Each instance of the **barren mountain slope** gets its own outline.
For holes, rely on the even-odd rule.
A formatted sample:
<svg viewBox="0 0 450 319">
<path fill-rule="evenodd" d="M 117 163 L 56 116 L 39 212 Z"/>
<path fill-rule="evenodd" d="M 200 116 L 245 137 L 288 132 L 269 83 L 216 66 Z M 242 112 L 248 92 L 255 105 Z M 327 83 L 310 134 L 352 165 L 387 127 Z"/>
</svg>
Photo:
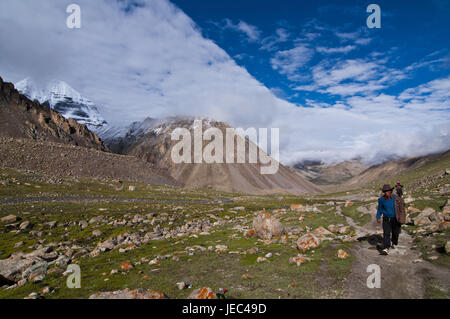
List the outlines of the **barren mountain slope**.
<svg viewBox="0 0 450 319">
<path fill-rule="evenodd" d="M 352 178 L 358 175 L 369 167 L 369 166 L 362 163 L 358 160 L 352 160 L 350 161 L 346 161 L 335 164 L 329 164 L 329 165 L 322 163 L 309 161 L 297 164 L 293 167 L 302 175 L 312 182 L 319 185 L 323 185 L 338 184 L 343 183 Z"/>
<path fill-rule="evenodd" d="M 225 151 L 223 164 L 209 164 L 205 163 L 197 164 L 183 163 L 177 164 L 172 161 L 171 154 L 172 148 L 178 142 L 171 140 L 171 132 L 178 127 L 183 127 L 193 132 L 193 119 L 179 118 L 173 118 L 163 123 L 159 123 L 141 130 L 130 131 L 124 138 L 105 141 L 112 150 L 142 158 L 160 168 L 167 169 L 172 177 L 184 185 L 190 187 L 207 187 L 223 191 L 234 192 L 240 192 L 252 194 L 286 192 L 295 194 L 316 193 L 322 190 L 294 171 L 280 164 L 278 172 L 270 175 L 263 175 L 260 171 L 260 164 L 254 164 L 248 163 L 248 156 L 245 163 L 225 163 Z M 225 132 L 227 125 L 218 121 L 204 120 L 203 130 L 212 127 L 219 128 L 224 134 L 223 144 L 226 148 Z M 250 141 L 245 140 L 247 150 Z M 209 143 L 204 141 L 203 147 Z M 237 159 L 236 146 L 234 152 Z M 138 127 L 135 123 L 134 127 Z"/>
<path fill-rule="evenodd" d="M 450 159 L 450 150 L 440 154 L 435 154 L 419 157 L 390 161 L 382 164 L 371 166 L 360 174 L 352 178 L 343 185 L 350 188 L 354 187 L 358 187 L 370 184 L 374 182 L 391 178 L 408 173 L 426 166 L 427 164 L 436 163 Z"/>
<path fill-rule="evenodd" d="M 91 178 L 109 180 L 118 179 L 118 180 L 142 182 L 151 184 L 180 185 L 164 172 L 157 169 L 152 168 L 150 164 L 131 156 L 120 155 L 73 145 L 43 141 L 37 141 L 29 139 L 19 139 L 7 137 L 0 137 L 0 167 L 27 170 L 43 173 L 50 176 L 81 178 Z"/>
</svg>

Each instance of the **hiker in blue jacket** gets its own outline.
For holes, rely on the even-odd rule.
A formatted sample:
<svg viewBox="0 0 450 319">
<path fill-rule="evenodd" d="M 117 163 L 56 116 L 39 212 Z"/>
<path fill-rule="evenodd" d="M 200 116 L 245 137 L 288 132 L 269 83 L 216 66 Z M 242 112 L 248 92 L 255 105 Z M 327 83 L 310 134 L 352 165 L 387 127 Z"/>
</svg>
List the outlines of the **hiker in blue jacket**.
<svg viewBox="0 0 450 319">
<path fill-rule="evenodd" d="M 401 198 L 397 199 L 395 195 L 393 195 L 393 188 L 391 188 L 389 184 L 385 184 L 382 188 L 383 196 L 378 199 L 377 222 L 381 224 L 381 217 L 383 217 L 383 245 L 380 253 L 384 255 L 389 255 L 389 248 L 395 248 L 398 244 L 398 240 L 401 229 L 401 224 L 397 221 L 396 214 L 396 201 L 401 200 Z M 392 240 L 392 246 L 390 245 Z"/>
</svg>

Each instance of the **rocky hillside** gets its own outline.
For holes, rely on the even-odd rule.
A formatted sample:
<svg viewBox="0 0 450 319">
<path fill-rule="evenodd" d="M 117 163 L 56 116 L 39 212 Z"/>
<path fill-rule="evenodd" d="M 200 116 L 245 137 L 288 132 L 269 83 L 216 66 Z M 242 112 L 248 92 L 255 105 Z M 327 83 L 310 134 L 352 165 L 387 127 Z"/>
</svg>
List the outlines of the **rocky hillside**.
<svg viewBox="0 0 450 319">
<path fill-rule="evenodd" d="M 357 176 L 369 167 L 369 166 L 362 163 L 356 159 L 350 161 L 346 161 L 334 164 L 326 164 L 316 161 L 306 161 L 297 164 L 293 167 L 302 175 L 312 182 L 319 185 L 326 185 L 343 183 L 356 176 Z"/>
<path fill-rule="evenodd" d="M 450 161 L 450 151 L 445 152 L 440 154 L 434 154 L 420 157 L 408 158 L 386 162 L 382 164 L 372 166 L 362 172 L 358 175 L 348 180 L 344 185 L 348 187 L 358 187 L 374 183 L 383 180 L 392 179 L 396 176 L 401 177 L 403 183 L 406 178 L 410 183 L 420 178 L 438 173 L 439 169 L 443 170 L 447 169 Z M 396 181 L 391 180 L 391 183 Z M 437 172 L 434 168 L 438 169 Z M 428 167 L 432 170 L 427 169 Z"/>
<path fill-rule="evenodd" d="M 44 141 L 36 141 L 29 139 L 19 139 L 0 136 L 0 167 L 7 168 L 30 171 L 38 173 L 42 173 L 52 177 L 87 178 L 91 178 L 103 180 L 114 180 L 133 181 L 153 184 L 180 185 L 164 172 L 154 168 L 148 163 L 134 157 L 130 156 L 119 155 L 89 148 Z"/>
<path fill-rule="evenodd" d="M 124 136 L 112 138 L 105 137 L 105 142 L 113 151 L 138 157 L 143 159 L 157 167 L 168 171 L 173 178 L 182 184 L 189 187 L 205 187 L 223 191 L 255 194 L 266 193 L 287 192 L 295 194 L 314 193 L 321 192 L 320 188 L 307 180 L 297 172 L 280 164 L 278 172 L 272 175 L 264 175 L 260 173 L 260 164 L 250 164 L 247 159 L 244 164 L 226 163 L 224 153 L 224 164 L 188 164 L 184 163 L 176 164 L 171 160 L 171 150 L 178 141 L 172 141 L 170 135 L 173 130 L 178 127 L 186 128 L 192 132 L 194 119 L 182 118 L 172 118 L 165 121 L 160 121 L 152 119 L 147 119 L 143 122 L 133 124 Z M 225 131 L 229 126 L 220 122 L 209 120 L 203 120 L 203 131 L 210 127 L 217 127 L 223 132 L 224 138 L 223 145 L 226 146 Z M 247 149 L 250 142 L 245 140 Z"/>
<path fill-rule="evenodd" d="M 0 77 L 0 136 L 5 136 L 17 138 L 30 138 L 30 139 L 82 146 L 104 151 L 109 151 L 97 135 L 93 133 L 84 125 L 77 122 L 73 119 L 65 119 L 60 113 L 45 106 L 36 101 L 32 101 L 28 98 L 17 91 L 12 83 L 4 82 Z"/>
</svg>

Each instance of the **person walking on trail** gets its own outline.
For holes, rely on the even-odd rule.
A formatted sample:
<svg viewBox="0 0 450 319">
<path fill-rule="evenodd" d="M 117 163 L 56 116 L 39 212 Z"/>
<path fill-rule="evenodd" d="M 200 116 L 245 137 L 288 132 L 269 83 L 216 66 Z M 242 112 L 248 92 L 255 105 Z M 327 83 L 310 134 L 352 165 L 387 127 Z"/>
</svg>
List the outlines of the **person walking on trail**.
<svg viewBox="0 0 450 319">
<path fill-rule="evenodd" d="M 396 192 L 397 195 L 401 197 L 403 196 L 403 185 L 400 184 L 400 181 L 397 181 L 396 184 L 395 188 Z"/>
<path fill-rule="evenodd" d="M 383 196 L 378 199 L 377 222 L 381 224 L 381 216 L 383 219 L 382 223 L 383 231 L 383 244 L 380 253 L 383 255 L 389 255 L 389 248 L 395 248 L 398 244 L 398 240 L 401 229 L 401 225 L 405 223 L 405 215 L 404 202 L 402 198 L 393 194 L 393 189 L 389 184 L 385 184 L 382 188 Z"/>
</svg>

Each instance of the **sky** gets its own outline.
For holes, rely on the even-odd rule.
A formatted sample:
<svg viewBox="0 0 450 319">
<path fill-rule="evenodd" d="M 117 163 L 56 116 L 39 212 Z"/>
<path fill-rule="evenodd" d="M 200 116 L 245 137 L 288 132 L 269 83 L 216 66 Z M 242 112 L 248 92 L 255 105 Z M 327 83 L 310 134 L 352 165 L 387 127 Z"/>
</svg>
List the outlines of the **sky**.
<svg viewBox="0 0 450 319">
<path fill-rule="evenodd" d="M 330 163 L 359 157 L 367 163 L 378 163 L 391 158 L 423 155 L 450 149 L 450 51 L 450 6 L 448 1 L 439 0 L 425 1 L 336 0 L 294 1 L 245 0 L 239 1 L 187 0 L 60 0 L 5 0 L 0 2 L 0 77 L 13 83 L 29 76 L 42 85 L 54 79 L 63 80 L 97 104 L 102 114 L 110 124 L 122 126 L 149 116 L 156 118 L 177 115 L 195 115 L 223 121 L 234 127 L 280 128 L 280 158 L 282 163 L 291 164 L 308 159 Z M 73 2 L 81 7 L 81 29 L 68 29 L 66 7 Z M 381 28 L 368 29 L 366 8 L 373 2 L 381 7 Z"/>
</svg>

